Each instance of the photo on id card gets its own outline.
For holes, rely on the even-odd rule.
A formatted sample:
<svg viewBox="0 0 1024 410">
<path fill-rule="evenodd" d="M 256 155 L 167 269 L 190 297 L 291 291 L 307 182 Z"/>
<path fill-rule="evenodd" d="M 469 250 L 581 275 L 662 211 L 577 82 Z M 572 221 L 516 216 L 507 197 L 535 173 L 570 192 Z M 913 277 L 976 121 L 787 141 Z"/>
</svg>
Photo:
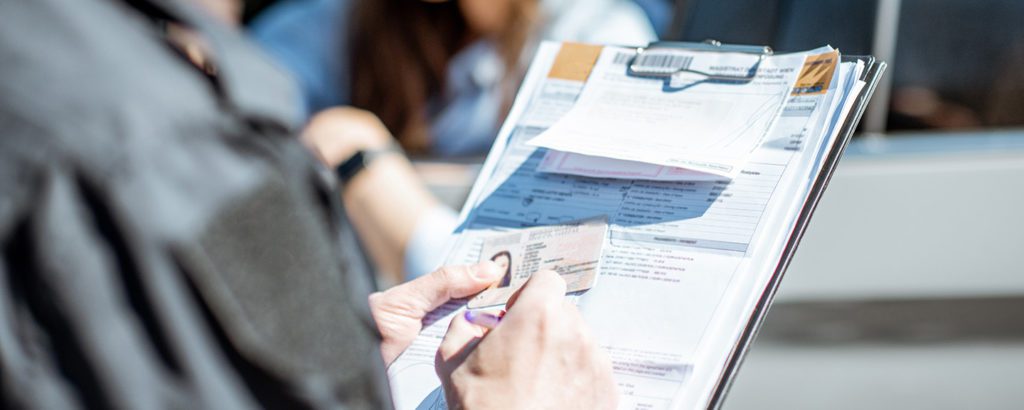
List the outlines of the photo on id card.
<svg viewBox="0 0 1024 410">
<path fill-rule="evenodd" d="M 501 280 L 469 300 L 468 305 L 470 309 L 502 305 L 536 272 L 543 270 L 554 270 L 566 281 L 568 293 L 590 289 L 596 280 L 599 262 L 608 226 L 607 217 L 603 216 L 558 225 L 527 228 L 485 239 L 479 261 L 491 260 L 504 270 Z"/>
</svg>

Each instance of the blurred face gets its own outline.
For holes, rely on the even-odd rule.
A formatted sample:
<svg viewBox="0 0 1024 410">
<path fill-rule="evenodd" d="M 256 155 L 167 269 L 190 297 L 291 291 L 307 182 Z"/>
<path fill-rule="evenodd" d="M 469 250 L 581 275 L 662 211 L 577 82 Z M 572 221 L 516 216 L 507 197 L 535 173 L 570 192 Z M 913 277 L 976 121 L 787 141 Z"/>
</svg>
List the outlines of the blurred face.
<svg viewBox="0 0 1024 410">
<path fill-rule="evenodd" d="M 222 22 L 229 25 L 238 25 L 241 15 L 243 7 L 243 0 L 193 0 L 193 2 Z"/>
<path fill-rule="evenodd" d="M 495 35 L 499 34 L 508 27 L 514 16 L 513 8 L 518 0 L 457 0 L 459 7 L 471 30 L 478 34 L 486 36 Z"/>
</svg>

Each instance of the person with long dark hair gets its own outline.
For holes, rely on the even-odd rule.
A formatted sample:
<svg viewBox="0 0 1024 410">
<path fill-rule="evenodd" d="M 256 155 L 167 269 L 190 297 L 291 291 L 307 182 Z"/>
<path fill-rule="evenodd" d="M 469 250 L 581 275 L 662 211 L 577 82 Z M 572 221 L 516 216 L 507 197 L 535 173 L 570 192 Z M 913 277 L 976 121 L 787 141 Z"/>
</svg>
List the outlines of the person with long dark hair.
<svg viewBox="0 0 1024 410">
<path fill-rule="evenodd" d="M 484 153 L 492 142 L 539 38 L 585 41 L 606 41 L 618 44 L 644 43 L 656 37 L 643 12 L 629 0 L 453 0 L 445 1 L 401 0 L 290 0 L 271 8 L 252 22 L 250 34 L 299 81 L 307 117 L 333 107 L 350 106 L 374 113 L 408 153 L 450 156 Z M 336 112 L 338 121 L 350 123 L 359 119 Z"/>
</svg>

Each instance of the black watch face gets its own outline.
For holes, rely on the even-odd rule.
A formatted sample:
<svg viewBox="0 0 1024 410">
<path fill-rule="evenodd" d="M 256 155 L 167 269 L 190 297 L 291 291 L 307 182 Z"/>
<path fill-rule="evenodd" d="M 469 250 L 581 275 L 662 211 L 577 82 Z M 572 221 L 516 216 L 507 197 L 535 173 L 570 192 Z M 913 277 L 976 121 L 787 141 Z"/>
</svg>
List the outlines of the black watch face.
<svg viewBox="0 0 1024 410">
<path fill-rule="evenodd" d="M 362 170 L 365 168 L 365 153 L 361 150 L 355 153 L 348 159 L 340 165 L 338 167 L 336 171 L 338 177 L 343 184 L 349 181 Z"/>
</svg>

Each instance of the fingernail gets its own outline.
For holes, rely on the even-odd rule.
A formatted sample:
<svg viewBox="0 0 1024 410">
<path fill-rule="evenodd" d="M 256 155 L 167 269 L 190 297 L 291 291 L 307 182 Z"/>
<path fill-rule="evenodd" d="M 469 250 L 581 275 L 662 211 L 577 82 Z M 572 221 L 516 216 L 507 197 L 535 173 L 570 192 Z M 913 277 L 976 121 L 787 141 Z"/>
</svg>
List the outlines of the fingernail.
<svg viewBox="0 0 1024 410">
<path fill-rule="evenodd" d="M 500 323 L 504 315 L 495 315 L 490 313 L 468 310 L 464 313 L 464 317 L 467 321 L 476 325 L 492 329 Z"/>
<path fill-rule="evenodd" d="M 497 280 L 503 273 L 497 263 L 490 261 L 484 261 L 479 263 L 473 273 L 474 277 L 479 280 L 488 282 Z"/>
</svg>

